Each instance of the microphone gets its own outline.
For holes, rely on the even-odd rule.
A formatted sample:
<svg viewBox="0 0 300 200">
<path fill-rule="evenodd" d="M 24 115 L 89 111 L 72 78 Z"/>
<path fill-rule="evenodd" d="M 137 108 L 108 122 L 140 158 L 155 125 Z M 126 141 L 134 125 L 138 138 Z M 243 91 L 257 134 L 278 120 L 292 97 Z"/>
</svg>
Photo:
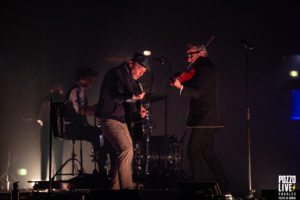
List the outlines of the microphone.
<svg viewBox="0 0 300 200">
<path fill-rule="evenodd" d="M 161 63 L 161 64 L 165 64 L 167 59 L 164 57 L 151 57 L 152 59 Z"/>
<path fill-rule="evenodd" d="M 254 46 L 248 43 L 244 40 L 241 40 L 241 44 L 243 45 L 245 49 L 249 50 L 253 50 L 254 48 Z"/>
</svg>

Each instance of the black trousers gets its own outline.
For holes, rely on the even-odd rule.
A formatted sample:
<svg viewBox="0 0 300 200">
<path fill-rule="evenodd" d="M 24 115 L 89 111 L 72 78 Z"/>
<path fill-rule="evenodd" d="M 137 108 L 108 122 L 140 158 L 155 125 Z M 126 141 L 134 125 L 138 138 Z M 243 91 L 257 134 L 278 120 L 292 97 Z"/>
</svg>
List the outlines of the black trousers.
<svg viewBox="0 0 300 200">
<path fill-rule="evenodd" d="M 215 153 L 214 142 L 215 134 L 217 129 L 209 128 L 195 128 L 191 130 L 191 134 L 188 145 L 188 157 L 191 169 L 192 177 L 194 182 L 204 182 L 204 165 L 203 161 L 207 163 L 222 191 L 224 192 L 229 191 L 229 186 L 228 181 L 225 175 L 224 170 L 220 162 Z"/>
</svg>

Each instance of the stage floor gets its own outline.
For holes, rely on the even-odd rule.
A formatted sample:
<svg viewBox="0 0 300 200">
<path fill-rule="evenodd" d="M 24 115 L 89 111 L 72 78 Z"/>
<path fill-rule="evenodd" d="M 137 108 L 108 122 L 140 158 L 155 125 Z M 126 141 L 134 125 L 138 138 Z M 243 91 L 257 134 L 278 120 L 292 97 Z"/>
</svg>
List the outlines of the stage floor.
<svg viewBox="0 0 300 200">
<path fill-rule="evenodd" d="M 51 199 L 56 200 L 102 200 L 106 199 L 111 200 L 117 199 L 120 200 L 124 199 L 136 200 L 134 199 L 143 200 L 186 200 L 193 199 L 216 200 L 244 200 L 249 199 L 245 197 L 227 196 L 223 195 L 219 196 L 209 196 L 201 195 L 197 193 L 185 193 L 179 189 L 154 189 L 132 190 L 121 190 L 117 191 L 109 190 L 95 189 L 91 190 L 83 189 L 81 190 L 67 191 L 57 190 L 51 193 L 45 192 L 35 192 L 31 190 L 25 191 L 21 191 L 20 194 L 19 199 L 26 200 L 47 200 Z M 261 200 L 278 200 L 278 192 L 274 190 L 270 190 L 268 191 L 264 191 L 264 196 L 254 198 L 256 199 Z M 0 200 L 11 200 L 11 192 L 0 192 Z M 299 196 L 299 191 L 297 191 L 297 196 Z"/>
<path fill-rule="evenodd" d="M 122 200 L 128 199 L 133 200 L 133 199 L 148 200 L 175 200 L 198 199 L 230 200 L 243 199 L 248 199 L 245 197 L 238 197 L 233 194 L 229 196 L 221 193 L 218 189 L 216 183 L 192 183 L 188 177 L 164 175 L 162 174 L 159 176 L 135 177 L 135 181 L 142 184 L 142 186 L 132 190 L 110 190 L 109 187 L 110 181 L 100 176 L 90 175 L 79 176 L 75 178 L 63 181 L 56 181 L 52 182 L 53 191 L 48 194 L 48 181 L 37 181 L 33 187 L 29 189 L 20 189 L 19 195 L 19 199 L 30 200 L 46 200 L 50 199 L 57 200 L 99 200 L 106 199 L 111 200 L 115 199 Z M 278 199 L 278 192 L 274 190 L 260 191 L 261 197 L 256 197 L 256 199 L 273 200 Z M 0 191 L 0 200 L 11 200 L 11 192 Z M 300 196 L 298 190 L 296 196 Z"/>
</svg>

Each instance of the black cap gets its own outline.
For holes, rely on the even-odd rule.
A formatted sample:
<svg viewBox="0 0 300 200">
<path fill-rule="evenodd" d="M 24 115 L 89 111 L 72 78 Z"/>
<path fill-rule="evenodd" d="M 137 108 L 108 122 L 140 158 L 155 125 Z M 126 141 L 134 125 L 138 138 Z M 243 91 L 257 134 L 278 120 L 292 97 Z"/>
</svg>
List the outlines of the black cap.
<svg viewBox="0 0 300 200">
<path fill-rule="evenodd" d="M 144 67 L 148 70 L 150 71 L 151 68 L 149 63 L 148 60 L 147 56 L 144 55 L 139 53 L 135 53 L 132 58 L 131 60 L 134 62 L 136 62 L 143 66 Z"/>
</svg>

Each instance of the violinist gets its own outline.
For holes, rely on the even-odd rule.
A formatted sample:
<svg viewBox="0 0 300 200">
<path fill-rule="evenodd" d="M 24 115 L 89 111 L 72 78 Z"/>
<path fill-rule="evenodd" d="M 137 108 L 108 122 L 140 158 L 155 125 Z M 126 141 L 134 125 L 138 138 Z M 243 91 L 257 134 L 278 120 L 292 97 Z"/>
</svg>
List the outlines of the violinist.
<svg viewBox="0 0 300 200">
<path fill-rule="evenodd" d="M 216 131 L 220 128 L 223 127 L 220 120 L 220 116 L 219 107 L 217 101 L 217 72 L 215 67 L 208 57 L 208 53 L 206 48 L 204 45 L 188 44 L 186 54 L 187 52 L 188 69 L 175 78 L 170 84 L 170 85 L 179 89 L 180 96 L 185 96 L 190 98 L 190 102 L 187 123 L 188 128 L 191 128 L 191 135 L 188 142 L 187 152 L 193 181 L 196 182 L 205 182 L 204 177 L 204 167 L 203 160 L 207 163 L 222 191 L 228 192 L 228 182 L 221 164 L 215 153 L 214 146 L 214 139 Z"/>
</svg>

